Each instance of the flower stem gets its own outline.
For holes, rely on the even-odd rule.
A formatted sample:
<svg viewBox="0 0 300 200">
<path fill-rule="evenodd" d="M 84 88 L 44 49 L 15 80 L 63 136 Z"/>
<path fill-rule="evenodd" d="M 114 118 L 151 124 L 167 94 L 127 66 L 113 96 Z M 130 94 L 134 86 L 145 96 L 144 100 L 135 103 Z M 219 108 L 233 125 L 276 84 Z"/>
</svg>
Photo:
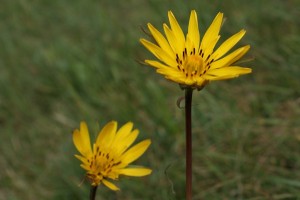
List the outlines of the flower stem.
<svg viewBox="0 0 300 200">
<path fill-rule="evenodd" d="M 97 188 L 97 186 L 91 186 L 90 193 L 90 200 L 95 200 Z"/>
<path fill-rule="evenodd" d="M 185 111 L 186 131 L 186 200 L 192 200 L 192 128 L 191 111 L 192 97 L 193 89 L 191 88 L 186 88 L 185 93 Z"/>
</svg>

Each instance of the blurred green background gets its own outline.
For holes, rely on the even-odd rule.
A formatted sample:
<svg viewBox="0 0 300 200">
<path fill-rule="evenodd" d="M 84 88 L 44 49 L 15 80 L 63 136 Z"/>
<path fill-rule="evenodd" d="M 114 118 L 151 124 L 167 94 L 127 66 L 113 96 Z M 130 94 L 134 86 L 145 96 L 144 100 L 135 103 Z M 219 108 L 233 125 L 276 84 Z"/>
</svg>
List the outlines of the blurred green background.
<svg viewBox="0 0 300 200">
<path fill-rule="evenodd" d="M 117 120 L 120 125 L 132 120 L 141 133 L 138 139 L 151 138 L 153 142 L 149 150 L 136 163 L 151 167 L 154 174 L 143 178 L 132 178 L 122 177 L 116 184 L 121 188 L 121 192 L 113 192 L 103 186 L 98 187 L 97 199 L 136 200 L 150 200 L 184 199 L 185 161 L 184 110 L 177 107 L 176 102 L 184 93 L 177 85 L 166 80 L 155 72 L 153 68 L 143 66 L 138 62 L 153 56 L 139 44 L 139 38 L 147 36 L 140 29 L 150 22 L 162 31 L 162 23 L 167 21 L 167 11 L 172 10 L 182 26 L 186 29 L 191 8 L 197 10 L 201 35 L 219 11 L 225 12 L 226 21 L 221 32 L 223 40 L 243 28 L 247 29 L 247 34 L 237 46 L 251 44 L 251 49 L 246 57 L 256 59 L 243 65 L 253 68 L 253 73 L 233 80 L 212 83 L 200 92 L 195 92 L 193 102 L 193 155 L 194 199 L 300 199 L 300 4 L 299 0 L 240 0 L 215 1 L 203 0 L 130 0 L 126 1 L 96 0 L 85 1 L 77 0 L 55 0 L 51 1 L 29 0 L 2 0 L 0 8 L 0 177 L 0 200 L 27 200 L 44 199 L 67 200 L 88 199 L 89 183 L 83 182 L 84 170 L 79 167 L 80 162 L 73 156 L 77 152 L 72 143 L 72 130 L 78 127 L 81 120 L 87 120 L 93 139 L 99 129 L 110 120 Z"/>
</svg>

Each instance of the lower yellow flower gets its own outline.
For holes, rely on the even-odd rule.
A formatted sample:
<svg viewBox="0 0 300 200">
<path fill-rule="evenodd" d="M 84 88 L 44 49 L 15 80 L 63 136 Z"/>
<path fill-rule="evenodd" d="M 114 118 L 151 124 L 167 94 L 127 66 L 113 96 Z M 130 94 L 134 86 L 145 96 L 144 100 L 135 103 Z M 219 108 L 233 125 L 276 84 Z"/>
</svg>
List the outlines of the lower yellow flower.
<svg viewBox="0 0 300 200">
<path fill-rule="evenodd" d="M 135 176 L 137 177 L 149 175 L 153 170 L 139 166 L 129 166 L 129 164 L 133 162 L 141 156 L 147 149 L 152 142 L 148 139 L 144 140 L 133 147 L 129 148 L 138 136 L 139 132 L 137 129 L 132 130 L 133 126 L 133 123 L 129 122 L 124 125 L 117 131 L 117 121 L 112 121 L 107 124 L 104 127 L 99 133 L 95 143 L 91 146 L 89 132 L 85 122 L 80 122 L 80 130 L 76 129 L 73 133 L 73 141 L 75 146 L 81 155 L 74 155 L 83 163 L 79 165 L 87 171 L 86 177 L 91 181 L 92 186 L 96 186 L 102 183 L 112 190 L 120 190 L 117 186 L 107 179 L 117 180 L 120 175 Z"/>
</svg>

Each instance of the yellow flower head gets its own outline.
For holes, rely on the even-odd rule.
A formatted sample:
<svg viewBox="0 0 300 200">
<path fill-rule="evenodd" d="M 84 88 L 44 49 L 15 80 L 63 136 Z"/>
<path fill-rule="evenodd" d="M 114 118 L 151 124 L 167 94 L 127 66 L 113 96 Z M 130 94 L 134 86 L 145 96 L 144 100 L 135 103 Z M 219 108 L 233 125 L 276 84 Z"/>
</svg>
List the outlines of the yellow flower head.
<svg viewBox="0 0 300 200">
<path fill-rule="evenodd" d="M 214 48 L 220 37 L 219 33 L 222 23 L 223 17 L 223 13 L 218 13 L 210 26 L 204 35 L 201 42 L 198 26 L 197 15 L 196 10 L 192 10 L 190 16 L 187 35 L 185 36 L 175 17 L 171 11 L 168 12 L 168 16 L 170 23 L 170 28 L 167 24 L 163 24 L 163 27 L 166 38 L 152 25 L 148 23 L 149 30 L 156 42 L 155 44 L 144 39 L 140 39 L 140 42 L 160 61 L 152 60 L 144 60 L 147 64 L 156 68 L 157 68 L 157 72 L 163 75 L 168 79 L 186 87 L 190 87 L 200 89 L 204 87 L 209 81 L 222 80 L 238 77 L 240 75 L 251 73 L 251 68 L 245 68 L 232 64 L 237 61 L 249 50 L 250 46 L 248 45 L 241 47 L 227 55 L 224 56 L 244 35 L 246 31 L 242 30 L 232 36 L 224 42 L 214 51 Z"/>
<path fill-rule="evenodd" d="M 117 131 L 117 121 L 112 121 L 107 124 L 104 127 L 99 133 L 95 143 L 92 148 L 91 146 L 89 132 L 85 122 L 80 122 L 80 130 L 76 129 L 73 133 L 73 141 L 75 146 L 81 155 L 74 155 L 82 162 L 81 167 L 87 171 L 86 177 L 91 181 L 92 186 L 96 186 L 102 183 L 112 190 L 119 190 L 119 188 L 107 179 L 117 180 L 120 175 L 134 176 L 138 177 L 148 175 L 152 172 L 147 168 L 136 166 L 129 166 L 129 164 L 139 158 L 147 149 L 152 142 L 148 139 L 143 141 L 130 148 L 129 148 L 138 136 L 139 132 L 137 129 L 133 130 L 133 123 L 129 122 L 124 125 Z"/>
</svg>

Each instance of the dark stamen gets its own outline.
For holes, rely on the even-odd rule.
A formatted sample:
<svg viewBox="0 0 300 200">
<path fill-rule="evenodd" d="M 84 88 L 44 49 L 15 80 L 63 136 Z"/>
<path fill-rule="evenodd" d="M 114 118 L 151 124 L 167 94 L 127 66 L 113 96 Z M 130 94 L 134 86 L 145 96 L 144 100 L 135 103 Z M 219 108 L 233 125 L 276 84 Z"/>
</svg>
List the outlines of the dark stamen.
<svg viewBox="0 0 300 200">
<path fill-rule="evenodd" d="M 121 165 L 121 161 L 118 162 L 113 164 L 112 167 L 115 166 L 119 165 L 120 163 Z"/>
<path fill-rule="evenodd" d="M 203 54 L 202 53 L 202 49 L 200 49 L 199 55 Z"/>
<path fill-rule="evenodd" d="M 205 61 L 207 61 L 210 57 L 210 56 L 209 54 Z"/>
</svg>

